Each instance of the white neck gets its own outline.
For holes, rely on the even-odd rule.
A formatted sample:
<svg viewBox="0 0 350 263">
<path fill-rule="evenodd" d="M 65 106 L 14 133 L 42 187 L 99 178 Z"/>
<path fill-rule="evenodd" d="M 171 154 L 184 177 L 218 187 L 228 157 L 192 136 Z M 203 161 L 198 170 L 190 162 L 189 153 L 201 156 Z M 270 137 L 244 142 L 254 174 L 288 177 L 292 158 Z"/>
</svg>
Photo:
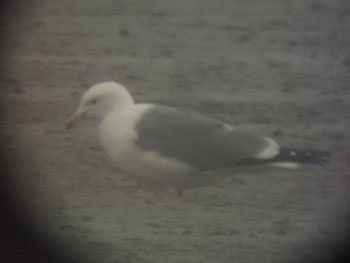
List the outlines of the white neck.
<svg viewBox="0 0 350 263">
<path fill-rule="evenodd" d="M 122 88 L 124 89 L 119 89 L 117 93 L 113 96 L 111 96 L 111 111 L 122 111 L 134 105 L 135 105 L 135 103 L 129 92 L 126 89 Z"/>
</svg>

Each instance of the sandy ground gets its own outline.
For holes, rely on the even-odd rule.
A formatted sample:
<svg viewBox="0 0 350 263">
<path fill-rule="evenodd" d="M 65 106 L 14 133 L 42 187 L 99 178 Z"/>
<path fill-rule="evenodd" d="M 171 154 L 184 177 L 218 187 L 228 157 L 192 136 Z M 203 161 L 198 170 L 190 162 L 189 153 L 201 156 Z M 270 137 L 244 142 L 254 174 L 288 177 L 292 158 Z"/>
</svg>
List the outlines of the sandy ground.
<svg viewBox="0 0 350 263">
<path fill-rule="evenodd" d="M 1 17 L 1 32 L 4 37 L 0 85 L 4 116 L 1 128 L 3 147 L 13 160 L 7 187 L 18 206 L 18 210 L 48 242 L 60 252 L 72 252 L 73 262 L 237 262 L 241 263 L 302 262 L 331 262 L 330 256 L 348 234 L 349 219 L 350 103 L 350 12 L 346 1 L 333 1 L 300 0 L 296 1 L 210 0 L 177 1 L 97 0 L 19 1 Z M 90 84 L 113 79 L 127 86 L 138 102 L 155 102 L 210 116 L 234 125 L 240 125 L 271 136 L 281 144 L 301 148 L 326 150 L 332 153 L 330 163 L 323 167 L 307 166 L 297 170 L 265 168 L 233 169 L 223 184 L 186 191 L 184 199 L 177 199 L 165 190 L 141 186 L 124 179 L 100 148 L 95 133 L 96 123 L 87 120 L 69 134 L 63 130 L 65 119 L 76 109 L 81 95 Z"/>
</svg>

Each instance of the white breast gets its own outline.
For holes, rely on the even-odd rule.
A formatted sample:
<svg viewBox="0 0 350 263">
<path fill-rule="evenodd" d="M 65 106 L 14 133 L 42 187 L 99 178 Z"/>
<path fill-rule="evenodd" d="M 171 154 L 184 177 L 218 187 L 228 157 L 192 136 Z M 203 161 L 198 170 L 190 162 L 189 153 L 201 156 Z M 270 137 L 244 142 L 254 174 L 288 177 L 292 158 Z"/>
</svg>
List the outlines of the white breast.
<svg viewBox="0 0 350 263">
<path fill-rule="evenodd" d="M 178 178 L 189 174 L 195 172 L 194 168 L 173 158 L 167 158 L 162 156 L 156 152 L 148 151 L 144 151 L 133 143 L 139 136 L 135 130 L 135 125 L 145 112 L 154 106 L 150 104 L 139 104 L 130 107 L 122 112 L 112 112 L 105 117 L 101 123 L 99 129 L 99 139 L 104 149 L 120 170 L 128 176 L 147 182 L 163 184 L 166 183 L 170 183 Z"/>
</svg>

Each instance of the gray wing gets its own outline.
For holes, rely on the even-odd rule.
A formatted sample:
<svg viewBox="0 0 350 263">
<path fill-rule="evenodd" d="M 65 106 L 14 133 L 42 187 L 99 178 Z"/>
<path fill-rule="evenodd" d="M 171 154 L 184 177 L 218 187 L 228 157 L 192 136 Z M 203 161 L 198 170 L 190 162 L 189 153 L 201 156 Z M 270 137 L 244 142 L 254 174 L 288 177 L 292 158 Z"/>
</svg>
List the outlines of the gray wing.
<svg viewBox="0 0 350 263">
<path fill-rule="evenodd" d="M 145 113 L 136 126 L 136 131 L 139 136 L 135 144 L 145 150 L 155 151 L 165 156 L 175 158 L 181 161 L 196 167 L 201 170 L 208 170 L 230 166 L 234 165 L 240 161 L 256 155 L 269 144 L 263 137 L 250 132 L 239 130 L 230 131 L 221 123 L 211 119 L 196 115 L 193 115 L 167 107 L 159 106 L 155 106 Z"/>
</svg>

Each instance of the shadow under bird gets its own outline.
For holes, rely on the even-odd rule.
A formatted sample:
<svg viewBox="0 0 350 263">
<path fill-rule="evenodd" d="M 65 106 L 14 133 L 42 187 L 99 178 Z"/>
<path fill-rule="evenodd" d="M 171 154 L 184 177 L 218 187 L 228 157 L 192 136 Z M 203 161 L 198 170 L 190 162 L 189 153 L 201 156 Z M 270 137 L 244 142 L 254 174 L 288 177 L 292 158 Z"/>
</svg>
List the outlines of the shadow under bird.
<svg viewBox="0 0 350 263">
<path fill-rule="evenodd" d="M 104 82 L 91 86 L 83 96 L 78 109 L 66 122 L 66 128 L 69 129 L 86 116 L 94 116 L 99 119 L 98 136 L 103 148 L 118 168 L 126 175 L 131 178 L 147 184 L 167 186 L 176 189 L 178 196 L 182 195 L 183 189 L 193 187 L 211 184 L 213 175 L 209 172 L 218 169 L 242 165 L 269 165 L 288 168 L 298 168 L 302 163 L 321 165 L 326 162 L 329 153 L 322 151 L 301 150 L 297 149 L 280 147 L 273 139 L 203 116 L 185 112 L 169 107 L 152 104 L 136 104 L 128 91 L 121 85 L 115 82 Z"/>
</svg>

